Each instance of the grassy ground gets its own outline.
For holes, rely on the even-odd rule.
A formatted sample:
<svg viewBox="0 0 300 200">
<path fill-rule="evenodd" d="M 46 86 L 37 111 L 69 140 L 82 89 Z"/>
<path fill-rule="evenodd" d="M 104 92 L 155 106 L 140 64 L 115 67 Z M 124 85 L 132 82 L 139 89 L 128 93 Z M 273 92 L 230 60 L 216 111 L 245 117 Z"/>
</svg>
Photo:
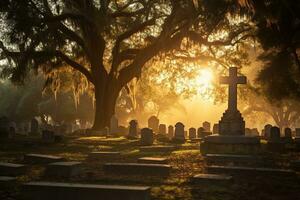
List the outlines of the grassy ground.
<svg viewBox="0 0 300 200">
<path fill-rule="evenodd" d="M 53 181 L 62 181 L 82 183 L 101 184 L 136 185 L 151 186 L 151 191 L 152 199 L 156 200 L 161 199 L 179 199 L 228 200 L 283 200 L 293 200 L 300 199 L 300 182 L 298 177 L 240 177 L 236 177 L 232 183 L 226 184 L 213 183 L 197 185 L 191 184 L 190 178 L 196 174 L 205 172 L 205 162 L 199 151 L 199 143 L 187 143 L 178 147 L 178 150 L 168 153 L 163 153 L 155 152 L 147 153 L 139 152 L 139 145 L 138 141 L 130 140 L 123 138 L 85 137 L 67 137 L 63 142 L 55 144 L 41 144 L 38 139 L 33 138 L 29 139 L 19 138 L 13 141 L 0 141 L 0 161 L 4 161 L 18 163 L 22 163 L 23 155 L 29 153 L 35 153 L 55 155 L 64 157 L 70 160 L 82 161 L 85 173 L 81 176 L 71 180 L 57 179 L 43 177 L 44 166 L 31 166 L 27 175 L 18 178 L 18 183 L 34 180 Z M 107 162 L 136 162 L 137 159 L 144 156 L 165 157 L 169 159 L 169 163 L 173 168 L 169 177 L 165 178 L 149 176 L 124 176 L 105 174 L 102 170 L 102 165 Z M 99 161 L 87 161 L 86 159 L 89 152 L 98 150 L 109 151 L 119 151 L 123 154 L 119 160 L 114 160 L 109 158 Z M 280 167 L 288 167 L 289 160 L 299 158 L 299 153 L 290 153 L 283 155 L 270 155 Z M 0 189 L 0 199 L 18 199 L 18 185 L 14 190 L 8 191 L 4 189 Z"/>
</svg>

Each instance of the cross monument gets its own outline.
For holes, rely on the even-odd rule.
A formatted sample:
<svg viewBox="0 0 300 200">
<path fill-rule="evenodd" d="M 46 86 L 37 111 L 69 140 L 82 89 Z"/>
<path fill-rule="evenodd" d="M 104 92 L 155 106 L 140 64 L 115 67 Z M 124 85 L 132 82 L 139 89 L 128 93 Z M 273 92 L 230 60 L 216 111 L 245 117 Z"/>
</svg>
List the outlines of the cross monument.
<svg viewBox="0 0 300 200">
<path fill-rule="evenodd" d="M 229 76 L 221 77 L 220 78 L 220 84 L 227 84 L 229 85 L 228 104 L 228 110 L 232 111 L 236 111 L 237 109 L 237 85 L 240 84 L 246 84 L 247 80 L 245 76 L 237 76 L 237 68 L 235 67 L 231 67 L 229 70 Z"/>
<path fill-rule="evenodd" d="M 219 122 L 219 134 L 222 135 L 244 135 L 245 133 L 245 123 L 240 112 L 238 111 L 237 106 L 237 85 L 240 84 L 246 84 L 247 80 L 245 76 L 238 76 L 236 67 L 232 67 L 230 68 L 229 69 L 229 75 L 230 76 L 220 77 L 220 83 L 223 84 L 228 84 L 229 86 L 228 103 L 228 108 L 223 115 L 220 121 Z"/>
</svg>

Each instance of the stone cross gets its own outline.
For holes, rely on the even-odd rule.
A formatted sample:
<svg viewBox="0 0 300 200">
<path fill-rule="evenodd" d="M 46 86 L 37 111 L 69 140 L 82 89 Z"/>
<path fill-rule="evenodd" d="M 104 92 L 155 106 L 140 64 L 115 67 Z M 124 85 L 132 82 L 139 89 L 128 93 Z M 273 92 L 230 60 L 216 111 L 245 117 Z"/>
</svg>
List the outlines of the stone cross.
<svg viewBox="0 0 300 200">
<path fill-rule="evenodd" d="M 221 77 L 220 78 L 220 83 L 223 84 L 228 84 L 229 86 L 228 105 L 228 110 L 231 111 L 236 111 L 237 109 L 237 85 L 240 84 L 246 84 L 247 80 L 245 76 L 237 76 L 237 68 L 235 67 L 230 67 L 229 70 L 229 76 Z"/>
</svg>

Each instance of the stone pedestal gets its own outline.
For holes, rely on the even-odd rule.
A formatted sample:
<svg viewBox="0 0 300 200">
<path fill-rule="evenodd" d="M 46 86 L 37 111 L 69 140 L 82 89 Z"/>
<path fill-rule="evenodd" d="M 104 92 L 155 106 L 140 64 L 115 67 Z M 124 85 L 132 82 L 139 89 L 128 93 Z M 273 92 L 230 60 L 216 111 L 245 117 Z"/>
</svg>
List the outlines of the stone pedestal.
<svg viewBox="0 0 300 200">
<path fill-rule="evenodd" d="M 222 135 L 234 135 L 236 136 L 245 135 L 245 122 L 242 117 L 241 113 L 237 110 L 232 111 L 228 110 L 226 110 L 221 119 L 219 122 L 219 134 Z"/>
<path fill-rule="evenodd" d="M 203 142 L 202 142 L 200 147 L 201 153 L 205 154 L 212 153 L 218 153 L 227 154 L 225 153 L 234 154 L 254 154 L 259 153 L 260 149 L 260 141 L 257 137 L 245 136 L 245 123 L 242 117 L 240 112 L 237 110 L 234 111 L 226 110 L 219 122 L 219 134 L 215 134 L 205 137 Z"/>
</svg>

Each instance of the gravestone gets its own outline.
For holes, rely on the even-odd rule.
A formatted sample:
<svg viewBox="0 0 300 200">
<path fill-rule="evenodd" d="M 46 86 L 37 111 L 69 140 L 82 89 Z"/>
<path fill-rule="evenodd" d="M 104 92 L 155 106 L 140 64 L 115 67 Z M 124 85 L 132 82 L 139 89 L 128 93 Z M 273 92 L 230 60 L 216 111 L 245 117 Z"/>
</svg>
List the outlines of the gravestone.
<svg viewBox="0 0 300 200">
<path fill-rule="evenodd" d="M 163 158 L 151 157 L 141 157 L 143 158 L 139 158 L 138 161 L 139 163 L 154 164 L 167 164 L 167 158 Z"/>
<path fill-rule="evenodd" d="M 250 128 L 245 128 L 245 135 L 247 136 L 251 136 L 252 135 L 251 130 Z"/>
<path fill-rule="evenodd" d="M 106 172 L 116 174 L 122 174 L 141 175 L 146 175 L 161 176 L 165 176 L 169 175 L 171 168 L 171 166 L 170 165 L 162 164 L 153 164 L 135 163 L 105 163 L 103 167 L 103 170 Z"/>
<path fill-rule="evenodd" d="M 174 136 L 174 128 L 171 124 L 169 127 L 168 125 L 168 136 L 169 138 L 173 138 Z"/>
<path fill-rule="evenodd" d="M 232 176 L 227 175 L 211 174 L 196 174 L 192 179 L 192 183 L 195 184 L 210 184 L 223 183 L 227 183 L 231 181 L 232 180 Z"/>
<path fill-rule="evenodd" d="M 118 124 L 118 120 L 115 115 L 113 115 L 110 121 L 110 134 L 113 135 L 118 133 L 118 129 L 119 125 Z"/>
<path fill-rule="evenodd" d="M 8 163 L 0 162 L 0 176 L 20 176 L 25 175 L 26 171 L 27 171 L 27 167 L 25 165 L 19 164 Z"/>
<path fill-rule="evenodd" d="M 21 191 L 22 199 L 27 200 L 82 200 L 101 200 L 99 199 L 108 200 L 117 200 L 121 199 L 124 200 L 150 200 L 150 187 L 134 186 L 107 185 L 97 185 L 87 184 L 69 183 L 47 182 L 30 182 L 24 184 Z"/>
<path fill-rule="evenodd" d="M 251 128 L 251 135 L 256 137 L 259 136 L 259 132 L 257 128 L 253 128 L 252 130 Z"/>
<path fill-rule="evenodd" d="M 203 134 L 205 131 L 203 127 L 199 127 L 197 130 L 197 137 L 199 138 L 203 138 Z"/>
<path fill-rule="evenodd" d="M 164 135 L 166 135 L 166 125 L 164 124 L 160 124 L 159 127 L 159 134 Z"/>
<path fill-rule="evenodd" d="M 274 126 L 271 129 L 270 133 L 270 137 L 268 139 L 267 147 L 269 151 L 274 152 L 284 152 L 285 148 L 284 141 L 281 139 L 280 134 L 280 129 L 278 127 Z"/>
<path fill-rule="evenodd" d="M 0 118 L 0 138 L 8 138 L 9 136 L 9 119 L 6 117 L 4 116 Z"/>
<path fill-rule="evenodd" d="M 285 139 L 291 140 L 292 138 L 292 132 L 291 128 L 285 128 L 284 131 L 284 135 Z"/>
<path fill-rule="evenodd" d="M 152 145 L 154 141 L 154 135 L 152 129 L 148 128 L 143 128 L 141 131 L 141 145 Z"/>
<path fill-rule="evenodd" d="M 184 124 L 180 122 L 177 122 L 175 126 L 175 134 L 173 140 L 177 141 L 178 142 L 184 142 L 185 140 L 184 128 Z"/>
<path fill-rule="evenodd" d="M 219 125 L 218 124 L 214 124 L 213 127 L 213 134 L 219 134 Z"/>
<path fill-rule="evenodd" d="M 24 161 L 25 163 L 38 164 L 47 164 L 57 162 L 61 162 L 65 160 L 64 158 L 56 156 L 49 155 L 37 154 L 26 154 L 24 157 Z"/>
<path fill-rule="evenodd" d="M 270 133 L 271 131 L 272 125 L 268 124 L 264 126 L 264 135 L 263 135 L 265 139 L 268 139 L 270 137 Z"/>
<path fill-rule="evenodd" d="M 280 141 L 280 129 L 278 127 L 274 126 L 271 128 L 270 134 L 269 141 L 273 141 L 275 142 Z"/>
<path fill-rule="evenodd" d="M 129 124 L 129 129 L 128 138 L 132 139 L 136 139 L 138 137 L 138 133 L 137 126 L 138 124 L 136 120 L 131 120 Z"/>
<path fill-rule="evenodd" d="M 219 122 L 219 134 L 209 135 L 211 136 L 206 136 L 200 146 L 201 150 L 200 151 L 205 154 L 210 153 L 231 153 L 233 154 L 237 152 L 246 154 L 251 153 L 255 153 L 260 151 L 260 140 L 256 137 L 249 136 L 245 136 L 245 122 L 240 112 L 237 107 L 237 84 L 246 84 L 246 76 L 238 76 L 237 69 L 236 67 L 230 67 L 229 70 L 229 76 L 224 77 L 220 77 L 220 84 L 229 84 L 228 95 L 228 107 Z"/>
<path fill-rule="evenodd" d="M 82 163 L 80 162 L 57 162 L 55 163 L 51 163 L 47 165 L 45 172 L 45 176 L 50 177 L 56 177 L 69 178 L 73 177 L 78 176 L 82 173 Z"/>
<path fill-rule="evenodd" d="M 189 139 L 195 139 L 197 136 L 196 129 L 192 127 L 192 128 L 189 129 Z"/>
<path fill-rule="evenodd" d="M 39 125 L 38 121 L 34 118 L 31 120 L 30 133 L 32 135 L 38 135 L 39 131 Z"/>
<path fill-rule="evenodd" d="M 204 123 L 203 121 L 202 127 L 204 128 L 205 132 L 210 132 L 211 130 L 211 124 L 209 122 L 205 121 Z"/>
<path fill-rule="evenodd" d="M 157 134 L 158 133 L 159 123 L 159 119 L 155 116 L 151 116 L 148 120 L 148 128 L 150 128 L 154 131 L 153 132 Z"/>
</svg>

